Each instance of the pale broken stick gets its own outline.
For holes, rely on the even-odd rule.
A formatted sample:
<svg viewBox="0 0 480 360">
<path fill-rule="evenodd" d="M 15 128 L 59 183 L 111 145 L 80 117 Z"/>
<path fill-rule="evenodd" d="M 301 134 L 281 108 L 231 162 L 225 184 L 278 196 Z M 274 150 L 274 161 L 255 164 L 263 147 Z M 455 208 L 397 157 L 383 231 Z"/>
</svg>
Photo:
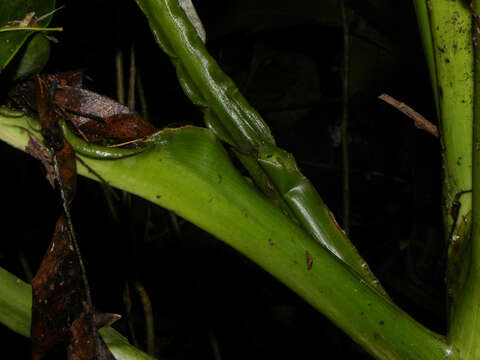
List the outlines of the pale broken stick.
<svg viewBox="0 0 480 360">
<path fill-rule="evenodd" d="M 397 100 L 387 94 L 383 93 L 378 98 L 382 100 L 391 105 L 409 117 L 414 120 L 414 125 L 418 128 L 426 131 L 438 138 L 439 136 L 438 128 L 423 116 L 404 103 Z"/>
</svg>

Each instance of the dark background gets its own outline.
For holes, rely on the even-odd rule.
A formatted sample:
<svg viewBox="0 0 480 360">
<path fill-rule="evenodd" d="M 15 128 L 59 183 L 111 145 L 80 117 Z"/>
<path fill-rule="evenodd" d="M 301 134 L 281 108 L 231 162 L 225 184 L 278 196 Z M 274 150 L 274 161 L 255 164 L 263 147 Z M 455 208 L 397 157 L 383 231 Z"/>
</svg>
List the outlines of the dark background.
<svg viewBox="0 0 480 360">
<path fill-rule="evenodd" d="M 174 230 L 171 214 L 140 199 L 121 200 L 125 196 L 118 190 L 119 200 L 113 201 L 116 216 L 112 215 L 100 184 L 80 177 L 77 196 L 73 206 L 73 218 L 84 257 L 96 306 L 101 310 L 126 315 L 122 298 L 126 281 L 140 281 L 151 297 L 155 319 L 157 357 L 169 359 L 213 359 L 212 338 L 218 343 L 222 359 L 283 359 L 315 357 L 370 359 L 369 355 L 308 304 L 249 260 L 183 219 L 178 219 L 179 231 Z M 351 238 L 396 302 L 421 322 L 438 332 L 445 331 L 443 268 L 443 232 L 441 222 L 441 195 L 440 147 L 436 138 L 415 128 L 411 120 L 376 98 L 385 91 L 436 122 L 432 94 L 411 1 L 355 0 L 349 9 L 351 39 L 349 136 L 352 221 Z M 342 108 L 341 72 L 343 55 L 343 31 L 337 1 L 230 0 L 198 2 L 197 9 L 207 31 L 207 48 L 269 124 L 279 146 L 293 153 L 304 174 L 312 181 L 341 224 L 342 220 L 342 189 L 341 152 L 338 140 Z M 51 26 L 64 26 L 64 32 L 53 35 L 60 41 L 53 45 L 47 73 L 84 68 L 88 88 L 111 97 L 116 97 L 115 53 L 123 49 L 126 71 L 132 42 L 136 51 L 137 72 L 144 83 L 150 121 L 158 128 L 173 124 L 203 125 L 201 114 L 182 93 L 169 59 L 156 45 L 144 17 L 133 1 L 70 1 L 55 15 Z M 37 269 L 49 242 L 61 207 L 54 192 L 49 188 L 39 162 L 2 143 L 0 149 L 3 182 L 1 266 L 24 279 Z M 0 331 L 4 354 L 11 352 L 18 359 L 29 358 L 29 341 L 1 326 Z M 132 286 L 132 319 L 140 346 L 145 348 L 143 308 Z M 114 326 L 129 337 L 129 331 L 125 317 Z"/>
</svg>

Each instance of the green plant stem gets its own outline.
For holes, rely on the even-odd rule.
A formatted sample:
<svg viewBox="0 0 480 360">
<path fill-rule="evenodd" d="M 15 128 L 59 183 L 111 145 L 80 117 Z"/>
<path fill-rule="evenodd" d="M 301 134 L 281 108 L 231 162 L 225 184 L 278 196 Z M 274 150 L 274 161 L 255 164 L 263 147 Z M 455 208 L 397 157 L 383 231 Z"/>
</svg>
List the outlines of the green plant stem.
<svg viewBox="0 0 480 360">
<path fill-rule="evenodd" d="M 464 359 L 476 359 L 480 358 L 480 340 L 478 336 L 480 333 L 480 263 L 480 49 L 478 46 L 478 34 L 474 26 L 473 32 L 475 48 L 474 55 L 475 89 L 474 106 L 473 141 L 472 154 L 473 158 L 472 167 L 473 186 L 472 193 L 472 228 L 471 241 L 462 262 L 459 266 L 460 271 L 466 274 L 466 279 L 461 285 L 460 291 L 454 303 L 455 306 L 449 331 L 449 339 L 461 352 Z M 480 1 L 476 0 L 472 2 L 472 9 L 478 9 L 480 6 Z M 473 10 L 473 17 L 478 22 L 478 14 Z"/>
<path fill-rule="evenodd" d="M 480 213 L 480 201 L 478 197 L 478 189 L 473 188 L 474 207 L 472 216 L 472 195 L 465 192 L 472 189 L 472 176 L 474 185 L 478 183 L 479 173 L 478 157 L 473 146 L 474 161 L 472 165 L 472 138 L 478 136 L 478 87 L 475 88 L 477 94 L 474 98 L 474 78 L 474 50 L 472 38 L 472 14 L 468 2 L 455 2 L 444 0 L 430 0 L 428 7 L 426 2 L 418 0 L 415 4 L 424 46 L 431 75 L 440 121 L 440 131 L 443 148 L 444 183 L 443 190 L 445 201 L 443 208 L 445 231 L 448 236 L 447 291 L 448 295 L 449 326 L 447 336 L 448 341 L 458 349 L 464 359 L 477 359 L 480 355 L 480 343 L 477 338 L 480 331 L 480 317 L 477 310 L 480 299 L 478 268 L 478 239 L 480 234 L 476 226 L 475 213 Z M 470 228 L 473 215 L 473 238 L 470 243 Z M 474 110 L 475 103 L 475 127 L 473 126 Z M 457 205 L 461 205 L 457 214 Z"/>
<path fill-rule="evenodd" d="M 216 137 L 206 129 L 191 127 L 167 129 L 156 135 L 154 148 L 134 156 L 116 160 L 83 159 L 87 164 L 113 186 L 135 194 L 172 211 L 214 235 L 242 253 L 281 281 L 321 312 L 374 356 L 379 359 L 438 359 L 453 358 L 455 354 L 453 348 L 445 343 L 442 337 L 430 331 L 409 316 L 365 281 L 360 278 L 336 257 L 323 247 L 319 246 L 306 232 L 285 217 L 281 211 L 256 190 L 233 166 L 227 154 Z M 25 118 L 0 116 L 0 138 L 23 151 L 28 141 L 28 134 L 20 127 L 29 128 Z M 79 173 L 97 180 L 95 176 L 79 163 Z M 10 290 L 0 291 L 0 299 L 9 296 Z"/>
<path fill-rule="evenodd" d="M 432 89 L 436 106 L 437 116 L 440 116 L 439 106 L 438 87 L 437 77 L 436 62 L 433 40 L 432 35 L 428 5 L 428 0 L 415 0 L 413 1 L 420 33 L 422 43 L 432 85 Z"/>
<path fill-rule="evenodd" d="M 137 92 L 139 97 L 141 108 L 141 115 L 144 120 L 148 122 L 149 122 L 148 109 L 143 83 L 142 76 L 137 72 L 136 82 L 137 88 Z"/>
<path fill-rule="evenodd" d="M 473 114 L 473 88 L 474 84 L 473 65 L 472 21 L 469 7 L 463 2 L 443 0 L 431 0 L 431 7 L 430 16 L 436 62 L 441 132 L 444 154 L 444 196 L 446 203 L 444 207 L 444 216 L 446 233 L 448 234 L 453 222 L 450 213 L 453 201 L 457 193 L 472 189 L 472 136 Z M 466 215 L 471 209 L 471 194 L 465 194 L 462 198 L 459 219 Z"/>
<path fill-rule="evenodd" d="M 298 223 L 318 242 L 350 266 L 370 284 L 387 296 L 377 279 L 339 226 L 313 186 L 298 168 L 292 155 L 277 147 L 268 127 L 256 110 L 250 106 L 232 80 L 225 74 L 205 48 L 204 44 L 177 0 L 136 0 L 149 22 L 155 38 L 160 46 L 171 59 L 176 69 L 180 84 L 185 93 L 194 104 L 202 107 L 206 124 L 221 139 L 233 147 L 235 153 L 248 171 L 256 184 L 289 218 Z"/>
<path fill-rule="evenodd" d="M 32 31 L 41 32 L 58 31 L 60 32 L 64 30 L 63 29 L 62 27 L 52 28 L 32 27 L 2 27 L 4 28 L 0 28 L 0 32 L 4 32 L 23 31 Z"/>
</svg>

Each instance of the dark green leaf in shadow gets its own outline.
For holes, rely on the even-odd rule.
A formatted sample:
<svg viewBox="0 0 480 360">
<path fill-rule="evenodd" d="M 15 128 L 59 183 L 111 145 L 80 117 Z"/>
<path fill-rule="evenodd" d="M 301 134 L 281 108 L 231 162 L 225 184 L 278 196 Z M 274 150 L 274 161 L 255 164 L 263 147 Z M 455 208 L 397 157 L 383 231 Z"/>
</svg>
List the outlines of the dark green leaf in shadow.
<svg viewBox="0 0 480 360">
<path fill-rule="evenodd" d="M 27 40 L 26 44 L 22 47 L 15 57 L 10 63 L 6 70 L 7 76 L 9 79 L 16 80 L 22 79 L 41 72 L 48 60 L 50 53 L 50 41 L 41 33 L 37 33 Z"/>
<path fill-rule="evenodd" d="M 16 22 L 21 21 L 29 14 L 34 12 L 40 26 L 47 26 L 51 19 L 51 15 L 41 19 L 42 16 L 53 11 L 55 6 L 55 0 L 0 0 L 0 27 Z M 34 31 L 12 31 L 10 32 L 0 32 L 0 72 L 5 68 L 28 38 Z"/>
</svg>

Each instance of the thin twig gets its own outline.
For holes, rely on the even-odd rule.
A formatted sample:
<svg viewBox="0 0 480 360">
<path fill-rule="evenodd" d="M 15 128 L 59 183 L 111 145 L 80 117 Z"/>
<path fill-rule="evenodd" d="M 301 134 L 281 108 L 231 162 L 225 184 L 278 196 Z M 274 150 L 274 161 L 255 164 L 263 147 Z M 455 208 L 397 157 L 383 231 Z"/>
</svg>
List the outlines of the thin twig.
<svg viewBox="0 0 480 360">
<path fill-rule="evenodd" d="M 4 32 L 23 31 L 29 31 L 48 32 L 55 31 L 62 32 L 64 28 L 60 27 L 54 28 L 33 27 L 2 27 L 1 29 L 0 27 L 0 32 Z"/>
<path fill-rule="evenodd" d="M 144 120 L 148 122 L 149 122 L 148 115 L 148 110 L 147 103 L 145 95 L 142 77 L 141 77 L 139 72 L 137 72 L 136 81 L 136 85 L 141 107 L 141 114 Z"/>
<path fill-rule="evenodd" d="M 24 252 L 20 249 L 18 249 L 18 258 L 21 266 L 24 272 L 25 278 L 25 280 L 29 283 L 31 283 L 33 277 L 32 274 L 30 266 L 27 259 L 26 258 Z"/>
<path fill-rule="evenodd" d="M 147 292 L 143 286 L 140 282 L 136 281 L 135 286 L 137 292 L 141 300 L 143 307 L 145 315 L 146 323 L 147 345 L 147 353 L 152 356 L 154 356 L 155 350 L 155 339 L 154 324 L 154 320 L 152 306 L 150 298 Z"/>
<path fill-rule="evenodd" d="M 123 73 L 124 75 L 123 66 L 123 52 L 121 48 L 120 48 L 115 55 L 115 65 L 116 75 L 117 101 L 122 104 L 126 103 L 125 102 L 125 91 Z"/>
<path fill-rule="evenodd" d="M 350 232 L 350 193 L 349 170 L 349 160 L 348 137 L 348 124 L 349 92 L 349 72 L 350 50 L 350 38 L 346 11 L 345 0 L 341 0 L 341 6 L 343 29 L 343 46 L 344 50 L 343 65 L 343 113 L 341 130 L 342 128 L 342 152 L 343 174 L 343 228 L 347 236 Z"/>
<path fill-rule="evenodd" d="M 217 339 L 212 329 L 211 328 L 208 332 L 208 335 L 213 354 L 214 360 L 222 360 L 222 358 L 219 347 Z"/>
<path fill-rule="evenodd" d="M 130 51 L 130 60 L 129 79 L 128 100 L 128 106 L 130 110 L 134 110 L 135 108 L 135 85 L 136 73 L 135 54 L 135 50 L 134 43 L 132 43 Z"/>
<path fill-rule="evenodd" d="M 438 128 L 423 116 L 404 103 L 397 100 L 387 94 L 383 93 L 378 98 L 382 100 L 391 105 L 409 117 L 414 120 L 414 125 L 418 128 L 428 132 L 438 138 L 439 136 Z"/>
<path fill-rule="evenodd" d="M 125 286 L 123 295 L 123 299 L 126 310 L 126 316 L 132 342 L 137 348 L 139 348 L 139 344 L 137 339 L 134 325 L 132 315 L 132 299 L 131 299 L 129 283 L 128 281 L 125 281 Z"/>
<path fill-rule="evenodd" d="M 181 239 L 181 229 L 179 225 L 178 218 L 178 216 L 172 211 L 168 211 L 169 215 L 171 220 L 172 226 L 177 237 L 177 239 Z"/>
</svg>

